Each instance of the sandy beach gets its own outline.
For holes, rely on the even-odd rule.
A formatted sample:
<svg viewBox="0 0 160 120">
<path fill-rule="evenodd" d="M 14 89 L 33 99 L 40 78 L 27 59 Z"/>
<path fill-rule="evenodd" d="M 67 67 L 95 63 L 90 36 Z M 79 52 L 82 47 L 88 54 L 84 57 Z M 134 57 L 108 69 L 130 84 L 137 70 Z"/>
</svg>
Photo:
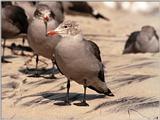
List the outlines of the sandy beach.
<svg viewBox="0 0 160 120">
<path fill-rule="evenodd" d="M 125 12 L 108 9 L 98 2 L 90 2 L 91 5 L 104 15 L 111 19 L 108 22 L 101 19 L 97 20 L 91 17 L 81 16 L 75 16 L 67 15 L 65 16 L 66 20 L 74 20 L 78 22 L 83 32 L 85 38 L 93 41 L 99 46 L 103 63 L 105 66 L 105 79 L 109 87 L 115 95 L 114 97 L 110 97 L 99 94 L 92 90 L 87 89 L 87 99 L 89 106 L 87 107 L 80 107 L 73 104 L 82 101 L 83 95 L 83 87 L 72 80 L 71 85 L 70 94 L 71 106 L 61 106 L 56 104 L 64 101 L 66 92 L 66 85 L 67 79 L 56 70 L 56 75 L 57 79 L 49 79 L 49 76 L 52 71 L 52 65 L 51 61 L 42 57 L 39 65 L 39 72 L 42 72 L 41 77 L 28 77 L 35 72 L 35 59 L 34 57 L 27 67 L 23 64 L 31 57 L 11 54 L 11 50 L 6 47 L 6 51 L 7 60 L 12 61 L 12 63 L 2 64 L 2 119 L 5 120 L 148 120 L 146 119 L 154 120 L 158 120 L 160 116 L 160 109 L 159 105 L 160 95 L 160 53 L 131 54 L 121 55 L 126 41 L 131 32 L 138 30 L 140 30 L 143 25 L 149 25 L 154 26 L 160 37 L 160 17 L 158 16 L 136 14 Z M 21 44 L 21 38 L 13 39 L 7 40 L 7 46 L 10 46 L 14 42 L 17 44 Z M 30 56 L 34 53 L 28 52 L 24 52 Z M 25 45 L 28 45 L 26 40 Z M 15 51 L 19 53 L 21 51 Z M 44 64 L 45 61 L 48 64 Z"/>
</svg>

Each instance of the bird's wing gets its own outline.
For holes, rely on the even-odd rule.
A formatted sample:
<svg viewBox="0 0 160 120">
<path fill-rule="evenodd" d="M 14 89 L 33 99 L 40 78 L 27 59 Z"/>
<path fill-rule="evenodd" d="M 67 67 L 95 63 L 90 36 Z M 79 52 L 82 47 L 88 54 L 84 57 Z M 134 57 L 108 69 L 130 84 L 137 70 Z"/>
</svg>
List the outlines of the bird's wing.
<svg viewBox="0 0 160 120">
<path fill-rule="evenodd" d="M 87 46 L 87 48 L 88 46 L 90 50 L 101 63 L 102 61 L 101 59 L 99 47 L 92 41 L 86 40 L 84 40 Z M 99 71 L 98 74 L 98 78 L 103 82 L 105 82 L 104 78 L 105 80 L 104 75 L 104 66 L 102 63 L 102 66 Z"/>
<path fill-rule="evenodd" d="M 92 12 L 93 11 L 91 6 L 86 2 L 85 1 L 83 2 L 79 1 L 81 2 L 77 1 L 78 2 L 73 1 L 75 2 L 69 2 L 73 5 L 70 7 L 69 8 L 69 9 L 74 11 L 84 13 L 91 14 Z"/>
<path fill-rule="evenodd" d="M 131 34 L 128 39 L 125 45 L 125 49 L 129 47 L 129 46 L 135 42 L 137 37 L 140 32 L 138 31 L 132 33 Z"/>
<path fill-rule="evenodd" d="M 99 47 L 92 41 L 86 40 L 84 38 L 84 40 L 86 44 L 90 49 L 90 50 L 101 63 L 101 59 Z"/>
<path fill-rule="evenodd" d="M 12 37 L 19 34 L 20 32 L 20 30 L 14 25 L 8 21 L 2 21 L 2 38 L 7 38 Z"/>
<path fill-rule="evenodd" d="M 8 19 L 12 21 L 12 23 L 20 29 L 22 33 L 26 33 L 27 32 L 28 24 L 27 16 L 26 15 L 24 9 L 20 8 L 22 7 L 14 6 L 7 6 L 5 9 L 5 13 L 7 18 L 5 19 Z"/>
</svg>

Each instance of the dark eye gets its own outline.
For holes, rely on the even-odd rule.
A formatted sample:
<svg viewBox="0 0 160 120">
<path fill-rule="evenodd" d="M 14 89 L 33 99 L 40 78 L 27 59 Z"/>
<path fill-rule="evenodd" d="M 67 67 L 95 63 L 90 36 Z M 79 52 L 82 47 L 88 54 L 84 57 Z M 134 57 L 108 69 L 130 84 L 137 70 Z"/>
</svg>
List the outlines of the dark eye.
<svg viewBox="0 0 160 120">
<path fill-rule="evenodd" d="M 35 15 L 40 16 L 43 14 L 38 10 L 36 10 Z"/>
<path fill-rule="evenodd" d="M 64 27 L 65 28 L 67 28 L 66 24 Z"/>
<path fill-rule="evenodd" d="M 52 18 L 55 18 L 55 14 L 52 12 L 48 15 Z"/>
</svg>

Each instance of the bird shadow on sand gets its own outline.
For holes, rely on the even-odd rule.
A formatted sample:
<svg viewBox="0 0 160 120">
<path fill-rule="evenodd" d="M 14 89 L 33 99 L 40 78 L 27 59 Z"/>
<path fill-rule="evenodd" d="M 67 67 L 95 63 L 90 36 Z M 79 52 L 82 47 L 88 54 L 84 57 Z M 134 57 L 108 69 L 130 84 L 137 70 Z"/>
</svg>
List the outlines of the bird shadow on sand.
<svg viewBox="0 0 160 120">
<path fill-rule="evenodd" d="M 9 60 L 13 59 L 18 57 L 10 55 L 6 55 L 2 57 L 1 55 L 1 63 L 11 63 L 13 62 Z"/>
<path fill-rule="evenodd" d="M 46 77 L 46 75 L 58 74 L 59 72 L 59 70 L 54 68 L 41 68 L 35 69 L 37 68 L 29 68 L 25 67 L 27 68 L 20 68 L 18 71 L 24 74 L 28 75 L 28 77 L 42 77 L 48 79 L 46 78 L 50 79 L 52 77 Z M 38 76 L 34 76 L 37 72 L 38 74 Z"/>
<path fill-rule="evenodd" d="M 5 54 L 4 59 L 13 59 L 18 57 L 10 55 L 6 55 Z"/>
<path fill-rule="evenodd" d="M 15 43 L 10 44 L 12 45 L 8 45 L 4 46 L 11 50 L 22 51 L 23 50 L 25 52 L 33 52 L 33 50 L 28 46 L 23 46 L 18 44 L 17 46 Z"/>
<path fill-rule="evenodd" d="M 15 81 L 11 81 L 7 83 L 3 84 L 2 85 L 2 90 L 3 88 L 2 95 L 2 99 L 10 99 L 16 97 L 17 97 L 18 94 L 17 93 L 22 93 L 18 95 L 21 95 L 21 97 L 23 93 L 31 90 L 44 85 L 52 84 L 62 78 L 52 79 L 47 79 L 41 78 L 43 79 L 36 79 L 33 81 L 27 81 L 27 79 L 25 79 L 21 82 L 23 82 L 21 86 L 20 83 Z M 57 92 L 60 91 L 64 89 L 66 89 L 66 87 L 64 87 L 64 84 L 66 84 L 66 82 L 62 82 L 62 83 L 57 84 L 59 85 L 54 86 L 54 88 L 58 87 L 59 88 L 55 91 L 53 92 Z M 18 98 L 18 100 L 22 99 L 27 97 L 28 96 L 24 97 Z M 23 85 L 27 86 L 27 87 L 23 89 Z"/>
<path fill-rule="evenodd" d="M 125 112 L 129 109 L 131 108 L 134 109 L 143 109 L 155 107 L 159 107 L 160 104 L 158 99 L 154 97 L 141 97 L 127 96 L 129 97 L 124 97 L 109 101 L 107 101 L 98 105 L 93 109 L 87 112 L 88 113 L 104 108 L 104 109 L 107 108 L 109 108 L 105 111 L 112 112 Z"/>
<path fill-rule="evenodd" d="M 49 103 L 54 103 L 55 105 L 62 106 L 63 101 L 65 101 L 66 93 L 62 93 L 46 92 L 41 92 L 43 93 L 39 93 L 27 96 L 22 97 L 17 100 L 16 103 L 20 102 L 21 100 L 29 97 L 36 97 L 35 99 L 28 101 L 22 104 L 22 105 L 26 106 L 30 107 L 28 106 L 37 105 L 41 105 Z M 70 102 L 79 101 L 81 101 L 83 98 L 83 94 L 79 93 L 71 93 L 70 92 L 69 97 Z M 88 94 L 87 93 L 86 98 L 87 101 L 97 99 L 103 98 L 105 97 L 104 95 L 92 94 Z"/>
</svg>

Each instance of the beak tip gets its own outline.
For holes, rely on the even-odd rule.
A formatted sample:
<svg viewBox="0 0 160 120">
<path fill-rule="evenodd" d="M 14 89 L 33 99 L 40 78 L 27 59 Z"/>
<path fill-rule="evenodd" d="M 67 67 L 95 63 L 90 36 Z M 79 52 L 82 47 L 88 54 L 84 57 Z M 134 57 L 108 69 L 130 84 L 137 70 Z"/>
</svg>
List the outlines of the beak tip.
<svg viewBox="0 0 160 120">
<path fill-rule="evenodd" d="M 49 17 L 47 16 L 46 16 L 43 18 L 45 22 L 48 22 L 49 21 Z"/>
<path fill-rule="evenodd" d="M 57 32 L 55 31 L 48 31 L 46 35 L 47 36 L 53 36 L 57 34 Z"/>
</svg>

